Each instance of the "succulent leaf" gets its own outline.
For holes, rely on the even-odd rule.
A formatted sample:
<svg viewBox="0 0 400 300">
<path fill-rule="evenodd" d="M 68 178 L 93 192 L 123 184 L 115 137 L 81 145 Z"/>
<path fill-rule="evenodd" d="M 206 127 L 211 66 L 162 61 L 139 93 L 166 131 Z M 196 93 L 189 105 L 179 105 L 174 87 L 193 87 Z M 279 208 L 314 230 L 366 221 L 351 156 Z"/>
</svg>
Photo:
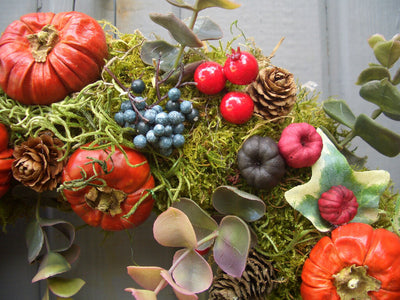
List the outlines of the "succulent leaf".
<svg viewBox="0 0 400 300">
<path fill-rule="evenodd" d="M 342 124 L 345 125 L 350 128 L 353 128 L 356 118 L 350 108 L 345 101 L 341 100 L 331 99 L 323 102 L 323 109 L 328 116 Z"/>
<path fill-rule="evenodd" d="M 227 9 L 234 9 L 240 7 L 241 5 L 231 1 L 227 0 L 198 0 L 197 3 L 196 10 L 199 11 L 208 8 L 213 7 L 217 7 Z"/>
<path fill-rule="evenodd" d="M 361 72 L 357 80 L 356 84 L 358 85 L 362 85 L 370 81 L 375 80 L 381 80 L 385 78 L 389 79 L 390 81 L 390 73 L 388 69 L 382 66 L 371 66 L 373 67 L 369 67 Z"/>
<path fill-rule="evenodd" d="M 44 240 L 44 234 L 42 229 L 39 223 L 35 220 L 28 224 L 26 232 L 26 241 L 28 249 L 28 262 L 31 263 L 36 259 L 40 252 L 43 246 Z"/>
<path fill-rule="evenodd" d="M 56 295 L 60 297 L 65 298 L 71 297 L 77 293 L 78 293 L 85 283 L 85 281 L 79 278 L 67 278 L 53 277 L 47 279 L 48 286 L 51 291 Z"/>
<path fill-rule="evenodd" d="M 380 63 L 384 66 L 388 68 L 391 68 L 396 62 L 399 59 L 400 55 L 400 41 L 394 40 L 390 40 L 388 41 L 384 41 L 375 43 L 373 49 L 375 56 Z"/>
<path fill-rule="evenodd" d="M 289 204 L 310 220 L 319 231 L 324 232 L 331 230 L 331 225 L 321 218 L 318 208 L 318 200 L 323 192 L 327 191 L 333 186 L 338 185 L 342 185 L 353 191 L 357 199 L 359 206 L 357 214 L 351 222 L 360 222 L 370 224 L 376 221 L 378 217 L 380 196 L 388 186 L 390 179 L 389 173 L 383 170 L 378 170 L 358 172 L 352 170 L 346 159 L 338 150 L 321 130 L 317 129 L 323 140 L 323 147 L 321 155 L 319 159 L 312 167 L 312 177 L 307 183 L 295 187 L 285 193 L 285 197 Z"/>
<path fill-rule="evenodd" d="M 128 266 L 127 268 L 127 272 L 130 277 L 139 285 L 144 288 L 148 290 L 154 290 L 159 284 L 162 281 L 161 272 L 164 269 L 160 267 L 144 266 L 146 267 L 136 266 Z M 163 288 L 167 285 L 165 284 L 164 284 Z"/>
<path fill-rule="evenodd" d="M 129 292 L 134 296 L 136 300 L 157 300 L 157 296 L 155 292 L 148 290 L 138 289 L 130 288 L 126 288 L 125 291 Z"/>
<path fill-rule="evenodd" d="M 194 8 L 189 4 L 182 0 L 167 0 L 167 2 L 174 6 L 187 9 L 192 10 L 194 10 Z"/>
<path fill-rule="evenodd" d="M 39 269 L 36 275 L 32 278 L 32 283 L 45 279 L 67 271 L 70 270 L 71 266 L 70 265 L 67 261 L 61 254 L 54 252 L 48 252 L 44 257 L 41 263 L 40 264 Z"/>
</svg>

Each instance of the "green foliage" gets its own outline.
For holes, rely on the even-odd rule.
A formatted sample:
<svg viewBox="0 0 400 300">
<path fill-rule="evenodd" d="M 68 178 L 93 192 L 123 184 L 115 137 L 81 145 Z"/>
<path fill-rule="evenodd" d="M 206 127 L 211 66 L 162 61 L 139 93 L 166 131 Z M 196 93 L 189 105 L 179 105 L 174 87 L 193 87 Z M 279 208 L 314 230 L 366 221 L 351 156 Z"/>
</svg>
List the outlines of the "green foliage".
<svg viewBox="0 0 400 300">
<path fill-rule="evenodd" d="M 400 44 L 399 35 L 394 36 L 391 40 L 386 40 L 382 35 L 376 34 L 369 38 L 369 44 L 372 49 L 377 60 L 381 64 L 370 64 L 370 66 L 361 72 L 357 80 L 357 84 L 361 85 L 360 92 L 360 96 L 367 101 L 377 105 L 378 109 L 373 112 L 370 117 L 363 114 L 356 117 L 344 101 L 338 100 L 328 100 L 324 102 L 323 108 L 330 117 L 349 128 L 351 130 L 346 137 L 340 141 L 333 139 L 332 140 L 339 149 L 348 153 L 346 146 L 355 136 L 359 136 L 371 146 L 380 153 L 389 157 L 397 156 L 400 152 L 400 135 L 386 128 L 378 123 L 375 119 L 382 114 L 394 120 L 400 121 L 400 92 L 396 86 L 400 83 L 399 78 L 400 71 L 398 69 L 392 79 L 390 70 L 398 60 L 400 56 Z"/>
</svg>

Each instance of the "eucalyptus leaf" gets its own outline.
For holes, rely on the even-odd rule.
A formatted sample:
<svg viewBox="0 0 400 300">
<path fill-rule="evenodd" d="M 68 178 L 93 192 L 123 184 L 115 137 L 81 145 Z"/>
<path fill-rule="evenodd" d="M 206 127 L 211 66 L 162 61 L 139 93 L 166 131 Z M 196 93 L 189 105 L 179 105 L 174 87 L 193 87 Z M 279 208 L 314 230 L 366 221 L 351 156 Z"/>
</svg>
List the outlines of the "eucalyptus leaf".
<svg viewBox="0 0 400 300">
<path fill-rule="evenodd" d="M 194 250 L 182 249 L 176 252 L 173 259 L 174 263 L 179 261 L 175 268 L 172 272 L 172 276 L 176 284 L 193 293 L 199 293 L 204 291 L 208 289 L 211 285 L 213 278 L 213 274 L 210 266 L 206 260 Z"/>
<path fill-rule="evenodd" d="M 164 246 L 171 247 L 179 247 L 196 248 L 197 243 L 196 236 L 195 232 L 191 223 L 188 217 L 181 210 L 171 207 L 170 207 L 158 216 L 153 225 L 153 231 L 154 237 L 158 243 Z"/>
<path fill-rule="evenodd" d="M 351 190 L 356 197 L 359 206 L 357 214 L 351 222 L 361 222 L 369 224 L 376 222 L 378 218 L 380 197 L 387 187 L 390 181 L 390 177 L 389 173 L 383 170 L 376 170 L 359 172 L 352 170 L 346 159 L 338 150 L 321 130 L 317 129 L 323 140 L 323 147 L 320 158 L 312 167 L 312 174 L 311 178 L 307 183 L 294 187 L 285 193 L 285 198 L 290 205 L 309 219 L 318 230 L 322 232 L 326 232 L 332 229 L 331 225 L 320 216 L 318 205 L 318 200 L 322 193 L 326 192 L 333 186 L 342 185 Z"/>
<path fill-rule="evenodd" d="M 385 42 L 386 40 L 383 35 L 379 34 L 375 34 L 370 37 L 369 36 L 368 43 L 372 49 L 375 45 L 380 42 Z"/>
<path fill-rule="evenodd" d="M 150 41 L 143 43 L 140 54 L 142 61 L 147 64 L 153 66 L 156 61 L 160 60 L 160 69 L 165 72 L 167 72 L 173 69 L 176 58 L 177 59 L 179 51 L 176 47 L 162 40 L 158 40 L 154 41 Z"/>
<path fill-rule="evenodd" d="M 196 35 L 183 21 L 178 18 L 172 13 L 165 14 L 155 13 L 151 13 L 150 16 L 151 20 L 161 26 L 167 29 L 173 37 L 177 42 L 184 46 L 193 47 L 201 47 L 204 45 L 201 41 Z"/>
<path fill-rule="evenodd" d="M 252 222 L 257 220 L 262 217 L 265 213 L 266 209 L 265 203 L 258 197 L 252 194 L 242 191 L 235 187 L 231 186 L 221 186 L 216 189 L 212 195 L 212 202 L 215 209 L 222 214 L 227 215 L 232 214 L 240 217 L 248 222 Z"/>
<path fill-rule="evenodd" d="M 375 80 L 381 80 L 385 78 L 386 78 L 390 81 L 390 74 L 389 70 L 385 67 L 381 66 L 374 66 L 366 69 L 361 72 L 357 80 L 356 84 L 358 85 L 362 85 L 370 81 Z"/>
<path fill-rule="evenodd" d="M 379 81 L 377 80 L 371 81 L 363 85 L 360 89 L 360 96 L 364 98 L 364 99 L 377 105 L 385 112 L 387 112 L 391 114 L 400 115 L 400 91 L 392 84 L 386 79 L 383 79 Z"/>
<path fill-rule="evenodd" d="M 390 41 L 378 42 L 374 45 L 373 49 L 375 56 L 380 63 L 384 66 L 388 68 L 391 68 L 396 62 L 399 58 L 400 56 L 400 42 L 395 40 L 388 40 Z"/>
<path fill-rule="evenodd" d="M 26 240 L 28 251 L 28 262 L 31 263 L 38 257 L 43 246 L 44 240 L 44 233 L 39 223 L 35 220 L 28 224 L 26 231 Z"/>
<path fill-rule="evenodd" d="M 85 283 L 85 281 L 79 278 L 67 278 L 53 277 L 47 279 L 48 285 L 50 290 L 56 295 L 63 298 L 71 297 L 77 293 L 78 293 Z"/>
<path fill-rule="evenodd" d="M 181 198 L 180 201 L 173 202 L 173 207 L 177 208 L 186 214 L 190 221 L 194 229 L 196 236 L 197 240 L 199 241 L 206 237 L 212 233 L 217 230 L 218 226 L 217 222 L 206 213 L 198 204 L 191 200 L 187 198 Z M 202 250 L 208 247 L 213 243 L 213 239 L 206 243 L 199 249 Z"/>
<path fill-rule="evenodd" d="M 200 11 L 207 8 L 213 7 L 217 7 L 225 9 L 235 9 L 241 6 L 241 5 L 231 1 L 227 0 L 198 0 L 197 2 L 197 6 L 195 7 L 196 11 Z"/>
<path fill-rule="evenodd" d="M 198 17 L 194 25 L 193 30 L 194 34 L 202 41 L 209 40 L 218 40 L 222 38 L 223 37 L 223 33 L 219 25 L 213 21 L 208 17 L 204 16 L 200 16 L 202 17 Z"/>
<path fill-rule="evenodd" d="M 167 0 L 167 2 L 174 6 L 187 9 L 192 10 L 194 10 L 193 6 L 192 6 L 184 1 L 182 0 Z"/>
<path fill-rule="evenodd" d="M 219 234 L 215 241 L 213 249 L 214 260 L 225 273 L 237 278 L 241 277 L 246 265 L 246 262 L 250 245 L 250 232 L 246 222 L 235 216 L 225 216 L 221 221 L 219 228 Z"/>
<path fill-rule="evenodd" d="M 354 128 L 355 134 L 360 137 L 364 140 L 371 146 L 380 153 L 389 157 L 394 157 L 400 153 L 400 135 L 397 134 L 386 128 L 364 114 L 360 114 L 357 118 Z"/>
<path fill-rule="evenodd" d="M 157 300 L 157 294 L 153 291 L 141 289 L 130 288 L 126 288 L 125 291 L 129 292 L 134 296 L 136 300 Z"/>
<path fill-rule="evenodd" d="M 323 109 L 327 115 L 336 121 L 350 128 L 352 128 L 354 125 L 356 118 L 350 108 L 344 100 L 329 99 L 323 102 Z"/>
<path fill-rule="evenodd" d="M 67 240 L 67 244 L 65 246 L 53 251 L 55 252 L 59 252 L 64 251 L 70 248 L 72 245 L 75 239 L 75 227 L 70 223 L 66 221 L 59 219 L 43 219 L 43 217 L 40 221 L 40 225 L 43 227 L 51 227 L 57 230 L 65 236 Z"/>
<path fill-rule="evenodd" d="M 41 263 L 40 264 L 39 269 L 36 275 L 32 278 L 32 283 L 45 279 L 67 271 L 70 270 L 71 266 L 70 265 L 67 261 L 61 254 L 54 252 L 48 252 L 44 257 Z"/>
<path fill-rule="evenodd" d="M 162 270 L 165 270 L 163 268 L 159 267 L 151 267 L 153 266 L 148 267 L 134 266 L 128 266 L 127 269 L 128 275 L 138 284 L 145 289 L 150 290 L 155 290 L 162 280 L 163 279 L 160 274 Z M 166 283 L 162 286 L 162 288 L 161 289 L 165 287 Z"/>
</svg>

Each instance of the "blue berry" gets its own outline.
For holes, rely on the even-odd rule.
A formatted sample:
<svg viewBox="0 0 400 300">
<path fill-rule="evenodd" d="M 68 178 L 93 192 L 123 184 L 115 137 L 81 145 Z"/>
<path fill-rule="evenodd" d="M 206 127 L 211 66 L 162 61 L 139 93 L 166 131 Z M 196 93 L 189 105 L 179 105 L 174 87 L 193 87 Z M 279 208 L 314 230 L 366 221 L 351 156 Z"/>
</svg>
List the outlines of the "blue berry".
<svg viewBox="0 0 400 300">
<path fill-rule="evenodd" d="M 151 108 L 154 110 L 158 113 L 163 112 L 163 110 L 162 106 L 158 105 L 156 105 Z"/>
<path fill-rule="evenodd" d="M 194 122 L 198 121 L 199 117 L 199 111 L 197 109 L 193 108 L 191 113 L 190 113 L 186 115 L 186 119 L 190 122 Z"/>
<path fill-rule="evenodd" d="M 171 136 L 173 133 L 173 127 L 171 125 L 167 125 L 166 124 L 165 129 L 164 135 L 167 136 Z"/>
<path fill-rule="evenodd" d="M 134 111 L 130 109 L 131 110 L 127 110 L 123 113 L 124 121 L 128 123 L 132 123 L 135 122 L 136 118 L 136 114 L 135 111 Z"/>
<path fill-rule="evenodd" d="M 145 136 L 140 134 L 140 135 L 135 136 L 134 140 L 133 141 L 133 142 L 135 146 L 136 147 L 140 149 L 142 149 L 146 147 L 147 143 L 146 137 Z"/>
<path fill-rule="evenodd" d="M 121 111 L 120 111 L 116 113 L 115 112 L 114 119 L 119 125 L 123 126 L 125 122 L 124 119 L 124 113 Z"/>
<path fill-rule="evenodd" d="M 171 148 L 173 142 L 171 137 L 162 136 L 159 141 L 159 147 L 162 149 L 166 149 Z"/>
<path fill-rule="evenodd" d="M 177 148 L 182 147 L 184 145 L 185 141 L 185 139 L 183 135 L 179 134 L 175 134 L 173 137 L 173 146 Z"/>
<path fill-rule="evenodd" d="M 180 99 L 181 95 L 181 93 L 179 89 L 175 87 L 173 88 L 171 88 L 168 92 L 168 96 L 170 100 L 174 101 L 178 101 Z"/>
<path fill-rule="evenodd" d="M 147 119 L 150 124 L 153 124 L 155 122 L 156 114 L 157 116 L 157 111 L 153 109 L 149 109 L 144 112 L 143 117 Z"/>
<path fill-rule="evenodd" d="M 139 133 L 140 134 L 141 134 L 145 135 L 150 129 L 150 128 L 149 124 L 143 121 L 141 121 L 137 123 L 136 127 Z"/>
<path fill-rule="evenodd" d="M 149 143 L 156 143 L 158 140 L 158 138 L 154 131 L 155 130 L 149 130 L 146 134 L 146 138 Z"/>
<path fill-rule="evenodd" d="M 140 97 L 136 97 L 134 102 L 137 109 L 140 110 L 144 110 L 147 104 L 146 103 L 144 99 L 145 98 Z"/>
<path fill-rule="evenodd" d="M 185 118 L 183 114 L 180 112 L 176 111 L 172 111 L 168 113 L 168 118 L 171 124 L 176 125 L 180 123 L 184 122 Z"/>
<path fill-rule="evenodd" d="M 160 148 L 159 151 L 162 155 L 166 156 L 170 156 L 171 155 L 173 151 L 172 147 L 168 148 Z"/>
<path fill-rule="evenodd" d="M 155 122 L 158 124 L 167 125 L 169 122 L 168 114 L 165 112 L 161 112 L 156 115 Z"/>
<path fill-rule="evenodd" d="M 165 106 L 165 107 L 168 112 L 175 111 L 179 111 L 180 107 L 180 103 L 176 101 L 168 100 Z"/>
<path fill-rule="evenodd" d="M 173 131 L 174 134 L 180 134 L 184 132 L 185 127 L 186 126 L 182 123 L 175 125 Z"/>
<path fill-rule="evenodd" d="M 193 106 L 191 101 L 186 100 L 180 103 L 180 111 L 184 114 L 188 114 L 192 112 L 192 110 Z"/>
<path fill-rule="evenodd" d="M 137 79 L 133 81 L 131 85 L 131 90 L 135 93 L 140 94 L 144 91 L 146 86 L 143 80 L 139 79 Z"/>
<path fill-rule="evenodd" d="M 123 113 L 124 112 L 127 110 L 131 110 L 133 109 L 132 104 L 130 100 L 125 100 L 127 101 L 123 101 L 121 104 L 120 109 Z"/>
<path fill-rule="evenodd" d="M 158 136 L 163 136 L 165 132 L 165 128 L 164 125 L 160 124 L 156 124 L 153 129 L 155 135 Z"/>
</svg>

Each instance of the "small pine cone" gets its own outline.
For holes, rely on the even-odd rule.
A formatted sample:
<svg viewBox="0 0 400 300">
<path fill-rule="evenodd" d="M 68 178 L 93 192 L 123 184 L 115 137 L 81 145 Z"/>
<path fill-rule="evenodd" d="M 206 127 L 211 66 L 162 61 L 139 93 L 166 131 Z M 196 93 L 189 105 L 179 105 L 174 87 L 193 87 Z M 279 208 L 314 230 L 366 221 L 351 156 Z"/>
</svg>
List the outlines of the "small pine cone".
<svg viewBox="0 0 400 300">
<path fill-rule="evenodd" d="M 57 161 L 64 156 L 65 150 L 61 148 L 65 145 L 50 131 L 45 131 L 40 133 L 37 137 L 29 137 L 28 140 L 19 145 L 15 146 L 13 154 L 15 159 L 12 165 L 12 171 L 14 178 L 37 192 L 41 192 L 55 189 L 60 181 L 62 172 L 65 165 L 65 160 Z"/>
<path fill-rule="evenodd" d="M 287 115 L 292 109 L 297 98 L 296 96 L 297 90 L 293 74 L 284 69 L 272 66 L 270 66 L 265 68 L 261 69 L 255 81 L 247 87 L 246 92 L 250 95 L 253 100 L 255 105 L 254 109 L 254 113 L 268 120 Z"/>
<path fill-rule="evenodd" d="M 235 278 L 225 273 L 219 269 L 217 274 L 214 278 L 213 283 L 209 291 L 209 300 L 224 300 L 245 299 L 260 300 L 265 299 L 266 295 L 270 294 L 274 287 L 275 272 L 270 261 L 265 257 L 253 250 L 251 250 L 248 257 L 245 270 L 243 273 L 241 278 Z"/>
</svg>

